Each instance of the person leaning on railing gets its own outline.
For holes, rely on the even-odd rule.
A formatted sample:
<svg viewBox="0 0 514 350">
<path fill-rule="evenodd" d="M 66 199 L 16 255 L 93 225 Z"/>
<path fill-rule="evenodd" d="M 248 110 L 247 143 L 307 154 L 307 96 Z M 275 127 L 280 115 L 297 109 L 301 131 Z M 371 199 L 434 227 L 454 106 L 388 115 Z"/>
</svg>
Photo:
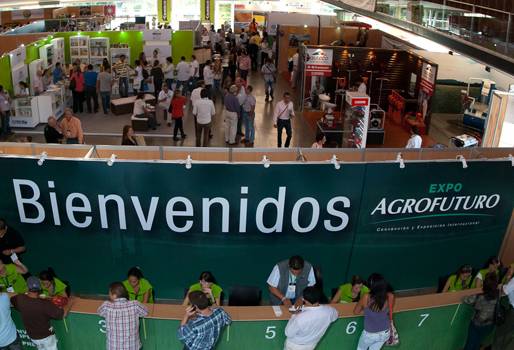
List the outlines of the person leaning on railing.
<svg viewBox="0 0 514 350">
<path fill-rule="evenodd" d="M 153 287 L 148 280 L 144 278 L 143 274 L 140 268 L 136 266 L 130 269 L 127 274 L 128 278 L 124 281 L 123 280 L 123 285 L 126 289 L 129 296 L 129 300 L 136 300 L 143 303 L 154 303 L 153 291 Z"/>
</svg>

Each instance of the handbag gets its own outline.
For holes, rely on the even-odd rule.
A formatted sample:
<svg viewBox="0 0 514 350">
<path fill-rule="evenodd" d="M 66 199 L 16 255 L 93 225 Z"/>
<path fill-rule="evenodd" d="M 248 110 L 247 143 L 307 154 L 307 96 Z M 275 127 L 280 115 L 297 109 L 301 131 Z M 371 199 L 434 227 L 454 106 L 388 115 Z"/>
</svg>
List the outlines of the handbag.
<svg viewBox="0 0 514 350">
<path fill-rule="evenodd" d="M 396 346 L 400 344 L 399 335 L 397 330 L 394 324 L 393 317 L 393 312 L 392 307 L 390 302 L 389 304 L 389 308 L 390 328 L 390 334 L 389 338 L 384 345 L 387 346 L 391 347 L 392 346 Z"/>
<path fill-rule="evenodd" d="M 69 87 L 71 91 L 75 91 L 76 87 L 76 82 L 75 78 L 73 78 L 70 80 Z"/>
</svg>

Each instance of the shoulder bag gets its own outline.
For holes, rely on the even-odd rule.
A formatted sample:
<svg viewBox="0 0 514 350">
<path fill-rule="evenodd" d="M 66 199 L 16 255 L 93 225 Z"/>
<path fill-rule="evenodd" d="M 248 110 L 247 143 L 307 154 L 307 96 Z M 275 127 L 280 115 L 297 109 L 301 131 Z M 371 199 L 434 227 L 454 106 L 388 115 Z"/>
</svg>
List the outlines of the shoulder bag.
<svg viewBox="0 0 514 350">
<path fill-rule="evenodd" d="M 388 340 L 386 341 L 385 346 L 391 347 L 392 346 L 397 346 L 400 344 L 399 335 L 397 330 L 394 324 L 393 317 L 393 312 L 391 303 L 389 301 L 389 297 L 388 300 L 389 308 L 390 328 L 390 335 Z"/>
</svg>

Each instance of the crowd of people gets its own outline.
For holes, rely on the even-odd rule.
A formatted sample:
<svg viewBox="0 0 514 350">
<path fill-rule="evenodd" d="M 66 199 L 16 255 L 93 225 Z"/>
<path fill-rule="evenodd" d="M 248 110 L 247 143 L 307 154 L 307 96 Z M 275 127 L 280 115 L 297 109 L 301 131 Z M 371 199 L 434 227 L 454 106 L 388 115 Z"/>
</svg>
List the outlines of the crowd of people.
<svg viewBox="0 0 514 350">
<path fill-rule="evenodd" d="M 356 275 L 348 282 L 339 286 L 330 300 L 324 294 L 322 281 L 314 266 L 300 256 L 293 256 L 274 265 L 266 282 L 268 287 L 270 304 L 287 306 L 292 315 L 285 329 L 286 342 L 284 346 L 285 350 L 314 349 L 329 327 L 339 316 L 338 311 L 329 304 L 354 303 L 354 315 L 364 315 L 364 329 L 359 339 L 357 350 L 379 349 L 386 343 L 394 345 L 398 335 L 394 325 L 395 294 L 392 287 L 380 273 L 373 273 L 366 279 Z M 20 312 L 22 320 L 29 336 L 38 349 L 57 350 L 57 339 L 49 326 L 51 319 L 62 319 L 69 311 L 73 303 L 69 283 L 57 277 L 52 267 L 42 271 L 36 276 L 31 275 L 28 268 L 21 262 L 20 257 L 26 250 L 24 238 L 4 220 L 0 218 L 0 291 L 0 329 L 10 330 L 0 334 L 0 348 L 20 350 L 21 342 L 9 315 L 10 304 Z M 462 265 L 455 274 L 449 276 L 441 292 L 453 292 L 477 288 L 483 292 L 464 297 L 462 302 L 471 305 L 475 312 L 469 326 L 465 350 L 479 350 L 482 341 L 497 325 L 499 299 L 504 293 L 514 305 L 514 264 L 504 269 L 498 257 L 491 257 L 485 266 L 474 274 L 470 265 Z M 155 303 L 155 290 L 140 268 L 136 266 L 130 268 L 125 279 L 111 284 L 109 288 L 109 299 L 99 307 L 97 313 L 106 319 L 107 349 L 139 349 L 139 319 L 148 315 L 148 304 Z M 188 350 L 213 349 L 223 328 L 231 322 L 231 318 L 223 309 L 222 288 L 211 271 L 202 271 L 195 282 L 188 287 L 182 304 L 186 307 L 184 316 L 177 331 L 177 337 Z M 11 303 L 5 293 L 10 293 Z"/>
</svg>

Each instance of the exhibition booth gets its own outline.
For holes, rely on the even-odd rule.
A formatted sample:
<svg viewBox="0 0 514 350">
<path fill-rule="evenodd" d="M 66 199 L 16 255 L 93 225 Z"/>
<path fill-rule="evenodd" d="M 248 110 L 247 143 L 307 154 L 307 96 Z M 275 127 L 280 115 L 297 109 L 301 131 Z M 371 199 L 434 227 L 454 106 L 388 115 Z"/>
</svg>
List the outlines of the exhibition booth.
<svg viewBox="0 0 514 350">
<path fill-rule="evenodd" d="M 98 71 L 105 58 L 112 64 L 118 63 L 120 55 L 125 55 L 129 63 L 133 66 L 136 60 L 143 52 L 149 60 L 158 60 L 163 63 L 166 57 L 172 56 L 177 63 L 181 56 L 191 57 L 193 53 L 193 31 L 152 30 L 142 31 L 116 31 L 70 32 L 54 33 L 30 44 L 23 44 L 0 58 L 0 69 L 11 74 L 1 74 L 0 83 L 14 98 L 13 106 L 14 112 L 10 119 L 11 127 L 32 128 L 41 123 L 46 123 L 49 114 L 60 118 L 65 107 L 70 105 L 71 94 L 67 78 L 55 84 L 51 83 L 52 71 L 58 61 L 66 74 L 69 70 L 71 63 L 80 61 L 82 68 L 90 64 Z M 44 92 L 36 92 L 34 84 L 39 74 L 44 83 Z M 30 89 L 28 95 L 21 87 L 20 82 L 26 83 Z M 117 90 L 117 83 L 112 88 Z M 149 86 L 151 92 L 154 86 Z M 132 83 L 130 78 L 129 89 Z"/>
<path fill-rule="evenodd" d="M 370 145 L 382 145 L 388 131 L 388 125 L 399 126 L 408 135 L 412 126 L 417 126 L 422 135 L 426 135 L 430 126 L 431 102 L 435 90 L 438 65 L 411 51 L 349 46 L 343 47 L 302 45 L 301 54 L 303 58 L 299 68 L 302 85 L 300 95 L 306 120 L 317 128 L 318 132 L 325 134 L 328 142 L 339 147 L 364 148 Z"/>
</svg>

